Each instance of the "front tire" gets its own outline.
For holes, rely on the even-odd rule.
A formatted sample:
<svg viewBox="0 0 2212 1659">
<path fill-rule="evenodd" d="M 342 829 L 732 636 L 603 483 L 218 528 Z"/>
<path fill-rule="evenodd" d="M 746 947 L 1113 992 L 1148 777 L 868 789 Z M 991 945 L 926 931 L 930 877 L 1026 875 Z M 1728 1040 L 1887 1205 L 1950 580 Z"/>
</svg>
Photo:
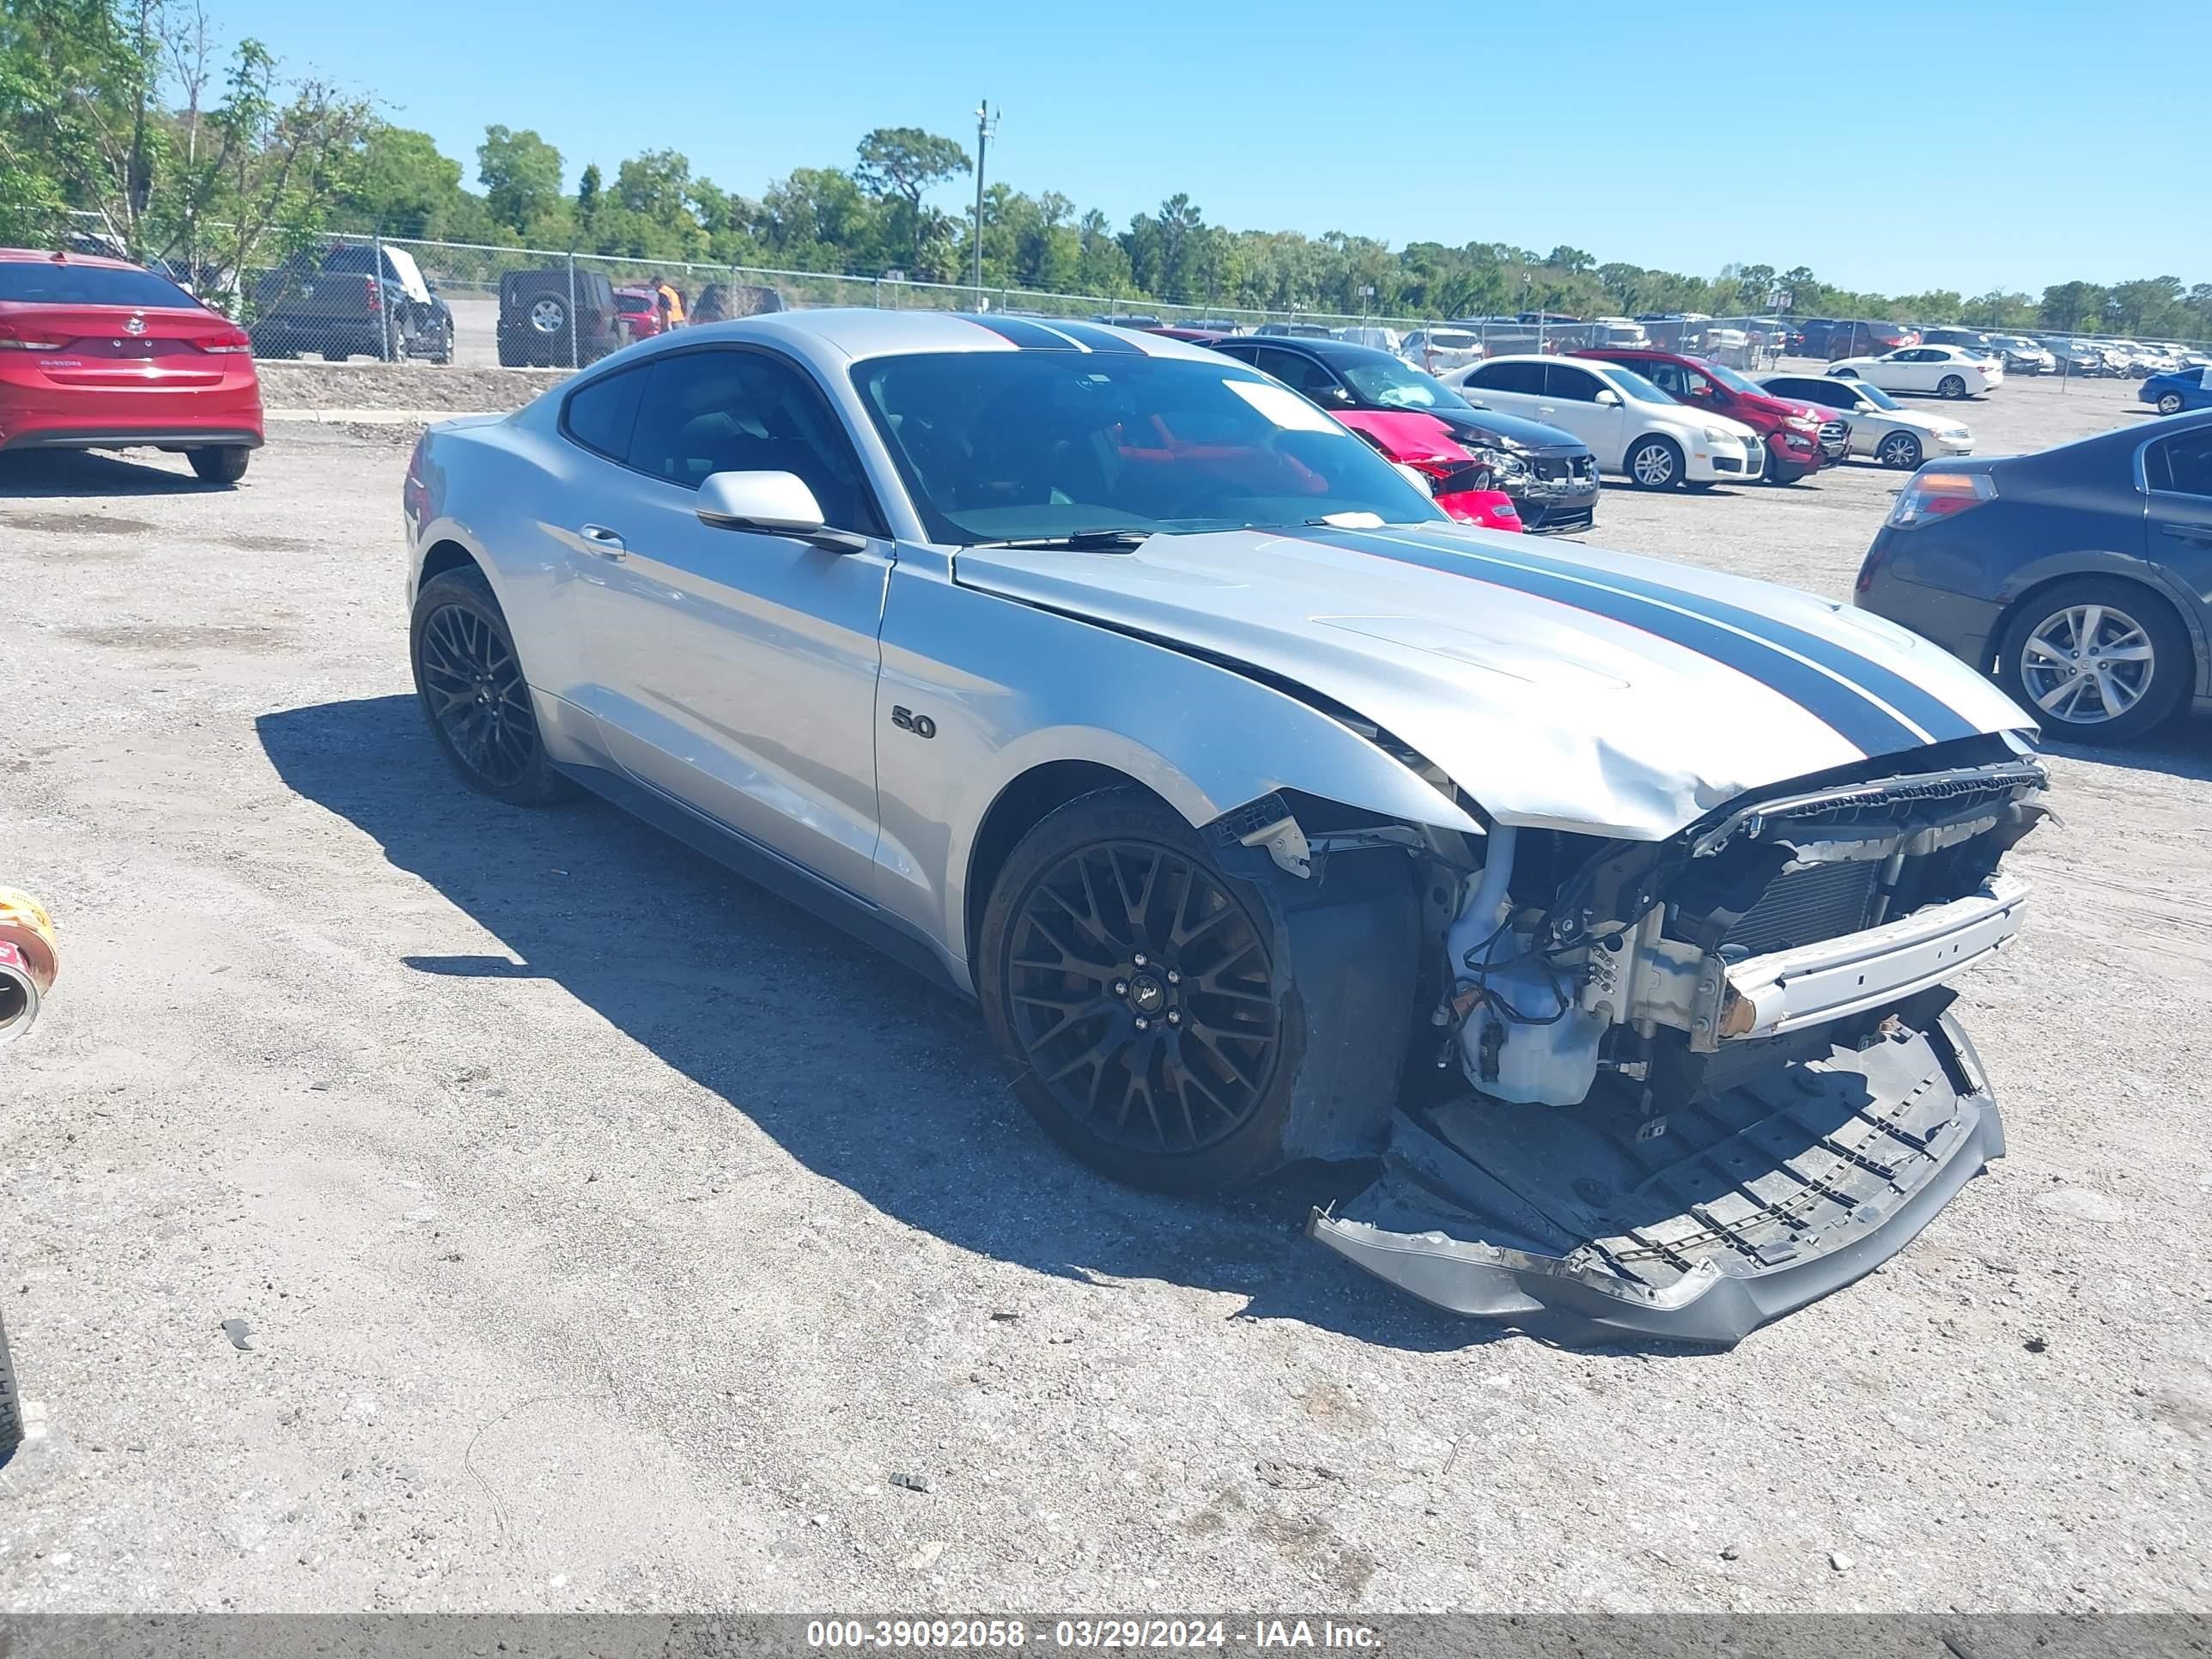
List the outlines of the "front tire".
<svg viewBox="0 0 2212 1659">
<path fill-rule="evenodd" d="M 1897 431 L 1885 436 L 1876 447 L 1875 458 L 1882 466 L 1894 470 L 1916 471 L 1924 459 L 1923 447 L 1917 437 L 1909 432 Z"/>
<path fill-rule="evenodd" d="M 222 484 L 234 484 L 242 479 L 247 471 L 252 452 L 245 446 L 214 446 L 191 448 L 186 451 L 186 458 L 195 475 L 203 482 Z"/>
<path fill-rule="evenodd" d="M 1947 399 L 1957 400 L 1965 398 L 1968 394 L 1968 389 L 1963 377 L 1954 374 L 1943 376 L 1939 382 L 1937 389 L 1939 395 Z"/>
<path fill-rule="evenodd" d="M 1682 483 L 1686 469 L 1681 448 L 1668 438 L 1655 434 L 1639 439 L 1629 447 L 1623 467 L 1631 483 L 1640 489 L 1658 490 L 1676 488 Z"/>
<path fill-rule="evenodd" d="M 553 766 L 546 755 L 514 641 L 489 584 L 480 571 L 472 567 L 445 573 L 422 584 L 413 611 L 410 651 L 420 705 L 441 751 L 469 787 L 509 805 L 544 806 L 574 793 L 574 787 Z"/>
<path fill-rule="evenodd" d="M 2019 607 L 1999 643 L 1998 677 L 2002 688 L 2041 722 L 2046 735 L 2090 744 L 2120 744 L 2141 738 L 2171 716 L 2186 696 L 2196 669 L 2189 635 L 2169 605 L 2150 590 L 2124 580 L 2092 576 L 2061 581 Z"/>
<path fill-rule="evenodd" d="M 2183 405 L 2183 399 L 2178 392 L 2169 392 L 2160 396 L 2156 404 L 2157 411 L 2163 416 L 2172 416 L 2179 413 Z"/>
<path fill-rule="evenodd" d="M 1196 831 L 1147 791 L 1124 786 L 1084 796 L 1047 816 L 1018 845 L 992 889 L 981 929 L 977 987 L 988 1030 L 1022 1104 L 1057 1142 L 1097 1171 L 1135 1187 L 1180 1193 L 1218 1192 L 1249 1184 L 1285 1164 L 1284 1140 L 1304 1050 L 1303 1006 L 1276 969 L 1274 927 L 1249 885 L 1223 872 Z"/>
</svg>

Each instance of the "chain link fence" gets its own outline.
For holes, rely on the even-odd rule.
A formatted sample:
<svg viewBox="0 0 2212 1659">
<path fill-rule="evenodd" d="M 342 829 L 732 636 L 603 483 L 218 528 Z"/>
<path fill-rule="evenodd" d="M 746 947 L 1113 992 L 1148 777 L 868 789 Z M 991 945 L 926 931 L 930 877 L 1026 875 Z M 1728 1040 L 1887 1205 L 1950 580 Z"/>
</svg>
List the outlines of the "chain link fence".
<svg viewBox="0 0 2212 1659">
<path fill-rule="evenodd" d="M 1216 333 L 1335 336 L 1388 349 L 1435 374 L 1502 355 L 1650 346 L 1747 369 L 1771 368 L 1790 356 L 1820 360 L 1879 353 L 1917 333 L 2005 354 L 2014 369 L 2118 379 L 2212 362 L 2212 346 L 2203 341 L 2143 341 L 2094 335 L 1765 316 L 1569 317 L 1540 313 L 1472 318 L 1433 318 L 1196 305 L 817 272 L 332 234 L 270 267 L 232 272 L 167 272 L 247 325 L 257 358 L 431 362 L 477 368 L 580 368 L 631 342 L 675 328 L 781 310 L 849 306 L 969 311 Z"/>
</svg>

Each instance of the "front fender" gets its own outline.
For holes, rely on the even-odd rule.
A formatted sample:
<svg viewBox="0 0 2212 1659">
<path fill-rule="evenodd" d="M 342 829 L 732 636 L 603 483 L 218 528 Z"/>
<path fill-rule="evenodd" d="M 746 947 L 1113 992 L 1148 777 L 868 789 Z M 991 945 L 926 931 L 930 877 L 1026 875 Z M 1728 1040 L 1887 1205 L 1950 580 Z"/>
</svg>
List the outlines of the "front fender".
<svg viewBox="0 0 2212 1659">
<path fill-rule="evenodd" d="M 947 573 L 902 553 L 887 602 L 876 729 L 880 822 L 878 902 L 929 933 L 953 960 L 964 961 L 967 872 L 978 831 L 994 801 L 1022 775 L 1052 762 L 1082 761 L 1109 768 L 1152 789 L 1195 826 L 1277 789 L 1298 789 L 1387 817 L 1480 835 L 1482 826 L 1407 766 L 1321 708 L 1230 666 L 1068 616 L 954 585 Z M 934 736 L 917 738 L 912 720 L 927 714 Z"/>
</svg>

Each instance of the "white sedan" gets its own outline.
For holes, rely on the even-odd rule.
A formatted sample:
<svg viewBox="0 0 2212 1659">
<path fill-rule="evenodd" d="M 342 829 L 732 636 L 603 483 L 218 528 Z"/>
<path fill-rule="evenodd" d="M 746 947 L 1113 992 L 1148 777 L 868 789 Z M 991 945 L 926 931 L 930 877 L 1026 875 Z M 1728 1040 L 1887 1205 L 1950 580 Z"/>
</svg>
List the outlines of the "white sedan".
<svg viewBox="0 0 2212 1659">
<path fill-rule="evenodd" d="M 1849 430 L 1848 453 L 1898 470 L 1916 471 L 1926 459 L 1971 455 L 1974 446 L 1971 431 L 1958 420 L 1906 408 L 1864 380 L 1849 381 L 1797 374 L 1773 374 L 1762 377 L 1759 384 L 1777 396 L 1805 401 L 1834 412 Z"/>
<path fill-rule="evenodd" d="M 1626 366 L 1601 361 L 1525 355 L 1494 358 L 1438 376 L 1480 405 L 1568 430 L 1589 446 L 1601 471 L 1625 474 L 1638 489 L 1709 489 L 1717 483 L 1753 482 L 1764 474 L 1767 447 L 1756 430 L 1733 419 L 1685 404 Z"/>
<path fill-rule="evenodd" d="M 2002 384 L 2004 372 L 2001 362 L 1958 346 L 1922 345 L 1899 349 L 1879 356 L 1848 358 L 1832 364 L 1827 372 L 1831 377 L 1858 380 L 1887 392 L 1932 392 L 1952 399 L 1985 394 Z"/>
</svg>

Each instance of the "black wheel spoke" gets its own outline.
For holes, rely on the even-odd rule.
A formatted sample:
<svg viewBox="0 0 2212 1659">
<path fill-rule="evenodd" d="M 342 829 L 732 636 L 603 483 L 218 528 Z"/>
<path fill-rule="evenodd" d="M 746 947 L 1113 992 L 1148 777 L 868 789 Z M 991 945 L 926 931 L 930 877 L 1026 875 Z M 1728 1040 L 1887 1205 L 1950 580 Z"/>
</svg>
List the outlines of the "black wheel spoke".
<svg viewBox="0 0 2212 1659">
<path fill-rule="evenodd" d="M 1250 914 L 1212 868 L 1193 853 L 1144 839 L 1090 844 L 1062 858 L 1032 883 L 1015 916 L 1005 988 L 1011 1026 L 1036 1079 L 1071 1118 L 1112 1144 L 1158 1157 L 1198 1152 L 1235 1133 L 1250 1119 L 1269 1091 L 1280 1048 L 1279 997 L 1267 948 Z"/>
<path fill-rule="evenodd" d="M 423 629 L 420 657 L 421 684 L 431 717 L 463 765 L 494 788 L 510 787 L 524 780 L 537 758 L 538 737 L 526 685 L 510 644 L 491 621 L 461 605 L 446 605 L 434 611 Z"/>
</svg>

